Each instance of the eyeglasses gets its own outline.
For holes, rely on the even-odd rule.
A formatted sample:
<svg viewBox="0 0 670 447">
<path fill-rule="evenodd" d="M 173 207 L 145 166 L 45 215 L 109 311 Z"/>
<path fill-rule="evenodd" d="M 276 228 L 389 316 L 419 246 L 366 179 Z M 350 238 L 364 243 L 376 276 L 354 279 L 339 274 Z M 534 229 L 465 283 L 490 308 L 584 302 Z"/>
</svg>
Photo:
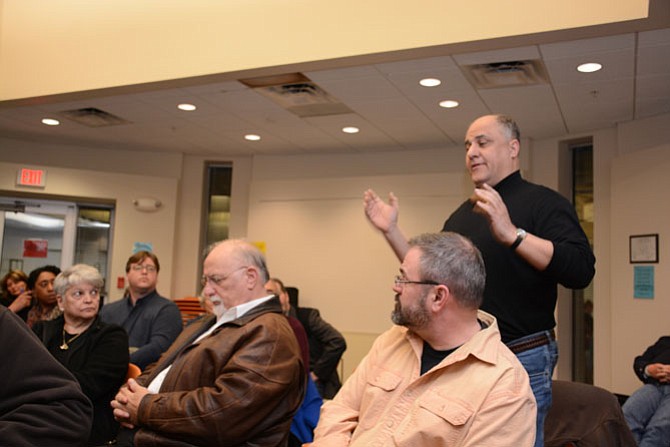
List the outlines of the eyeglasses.
<svg viewBox="0 0 670 447">
<path fill-rule="evenodd" d="M 138 272 L 145 270 L 150 273 L 153 273 L 157 271 L 156 267 L 152 265 L 145 265 L 135 264 L 131 266 L 131 270 Z"/>
<path fill-rule="evenodd" d="M 248 268 L 248 266 L 244 266 L 237 268 L 232 271 L 226 275 L 221 276 L 219 275 L 203 275 L 201 279 L 201 284 L 204 288 L 208 282 L 220 287 L 223 282 L 231 276 L 237 271 Z"/>
<path fill-rule="evenodd" d="M 398 275 L 394 277 L 394 282 L 396 286 L 404 285 L 409 284 L 430 285 L 439 285 L 442 284 L 434 281 L 427 280 L 423 281 L 415 281 L 409 280 L 403 277 L 403 276 Z"/>
</svg>

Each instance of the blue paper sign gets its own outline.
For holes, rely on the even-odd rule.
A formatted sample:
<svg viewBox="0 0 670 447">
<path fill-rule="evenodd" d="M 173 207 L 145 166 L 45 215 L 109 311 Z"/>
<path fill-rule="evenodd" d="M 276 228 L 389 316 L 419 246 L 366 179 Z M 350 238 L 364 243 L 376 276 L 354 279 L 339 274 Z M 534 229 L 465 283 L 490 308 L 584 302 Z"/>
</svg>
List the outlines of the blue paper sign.
<svg viewBox="0 0 670 447">
<path fill-rule="evenodd" d="M 140 251 L 144 251 L 153 252 L 153 244 L 149 242 L 134 242 L 133 247 L 133 254 L 138 252 Z"/>
<path fill-rule="evenodd" d="M 634 266 L 634 298 L 654 299 L 654 266 Z"/>
</svg>

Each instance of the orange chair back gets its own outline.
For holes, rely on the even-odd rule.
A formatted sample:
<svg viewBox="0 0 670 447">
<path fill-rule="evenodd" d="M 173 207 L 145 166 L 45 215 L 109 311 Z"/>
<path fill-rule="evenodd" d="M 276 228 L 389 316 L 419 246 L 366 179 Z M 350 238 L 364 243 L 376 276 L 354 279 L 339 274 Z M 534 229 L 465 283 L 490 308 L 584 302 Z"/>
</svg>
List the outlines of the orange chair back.
<svg viewBox="0 0 670 447">
<path fill-rule="evenodd" d="M 133 378 L 133 379 L 139 376 L 142 372 L 140 368 L 136 365 L 132 363 L 129 363 L 128 368 L 126 380 Z"/>
<path fill-rule="evenodd" d="M 182 322 L 184 326 L 189 322 L 194 319 L 206 313 L 206 310 L 202 307 L 198 298 L 196 297 L 184 297 L 186 298 L 175 299 L 173 300 L 177 305 L 180 310 L 182 317 Z"/>
</svg>

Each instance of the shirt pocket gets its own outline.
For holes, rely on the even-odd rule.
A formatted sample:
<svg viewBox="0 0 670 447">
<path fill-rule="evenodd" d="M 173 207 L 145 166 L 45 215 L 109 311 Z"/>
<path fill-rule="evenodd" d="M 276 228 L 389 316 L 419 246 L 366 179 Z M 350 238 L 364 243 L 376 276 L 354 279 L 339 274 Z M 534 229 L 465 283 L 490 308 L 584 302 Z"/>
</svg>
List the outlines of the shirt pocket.
<svg viewBox="0 0 670 447">
<path fill-rule="evenodd" d="M 430 413 L 454 426 L 464 426 L 473 414 L 474 410 L 464 402 L 459 400 L 443 396 L 437 393 L 428 393 L 419 399 L 419 406 Z"/>
<path fill-rule="evenodd" d="M 368 377 L 365 392 L 362 399 L 360 415 L 366 415 L 359 422 L 363 428 L 369 428 L 375 425 L 381 416 L 388 407 L 390 401 L 396 395 L 395 391 L 402 383 L 403 377 L 391 371 L 376 366 Z"/>
<path fill-rule="evenodd" d="M 447 397 L 434 392 L 428 392 L 419 398 L 416 404 L 417 411 L 413 412 L 412 416 L 406 419 L 403 427 L 394 434 L 395 441 L 398 446 L 437 445 L 456 445 L 464 439 L 469 429 L 474 412 L 473 408 L 463 401 Z"/>
</svg>

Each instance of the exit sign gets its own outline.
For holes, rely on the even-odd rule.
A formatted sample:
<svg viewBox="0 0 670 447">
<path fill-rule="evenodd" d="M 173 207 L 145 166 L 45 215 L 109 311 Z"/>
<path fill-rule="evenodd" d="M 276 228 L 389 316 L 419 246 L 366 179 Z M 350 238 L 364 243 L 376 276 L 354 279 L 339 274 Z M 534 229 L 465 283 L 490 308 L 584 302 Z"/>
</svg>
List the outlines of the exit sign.
<svg viewBox="0 0 670 447">
<path fill-rule="evenodd" d="M 40 169 L 21 168 L 18 172 L 17 179 L 17 186 L 26 186 L 41 187 L 45 187 L 46 181 L 46 170 Z"/>
</svg>

